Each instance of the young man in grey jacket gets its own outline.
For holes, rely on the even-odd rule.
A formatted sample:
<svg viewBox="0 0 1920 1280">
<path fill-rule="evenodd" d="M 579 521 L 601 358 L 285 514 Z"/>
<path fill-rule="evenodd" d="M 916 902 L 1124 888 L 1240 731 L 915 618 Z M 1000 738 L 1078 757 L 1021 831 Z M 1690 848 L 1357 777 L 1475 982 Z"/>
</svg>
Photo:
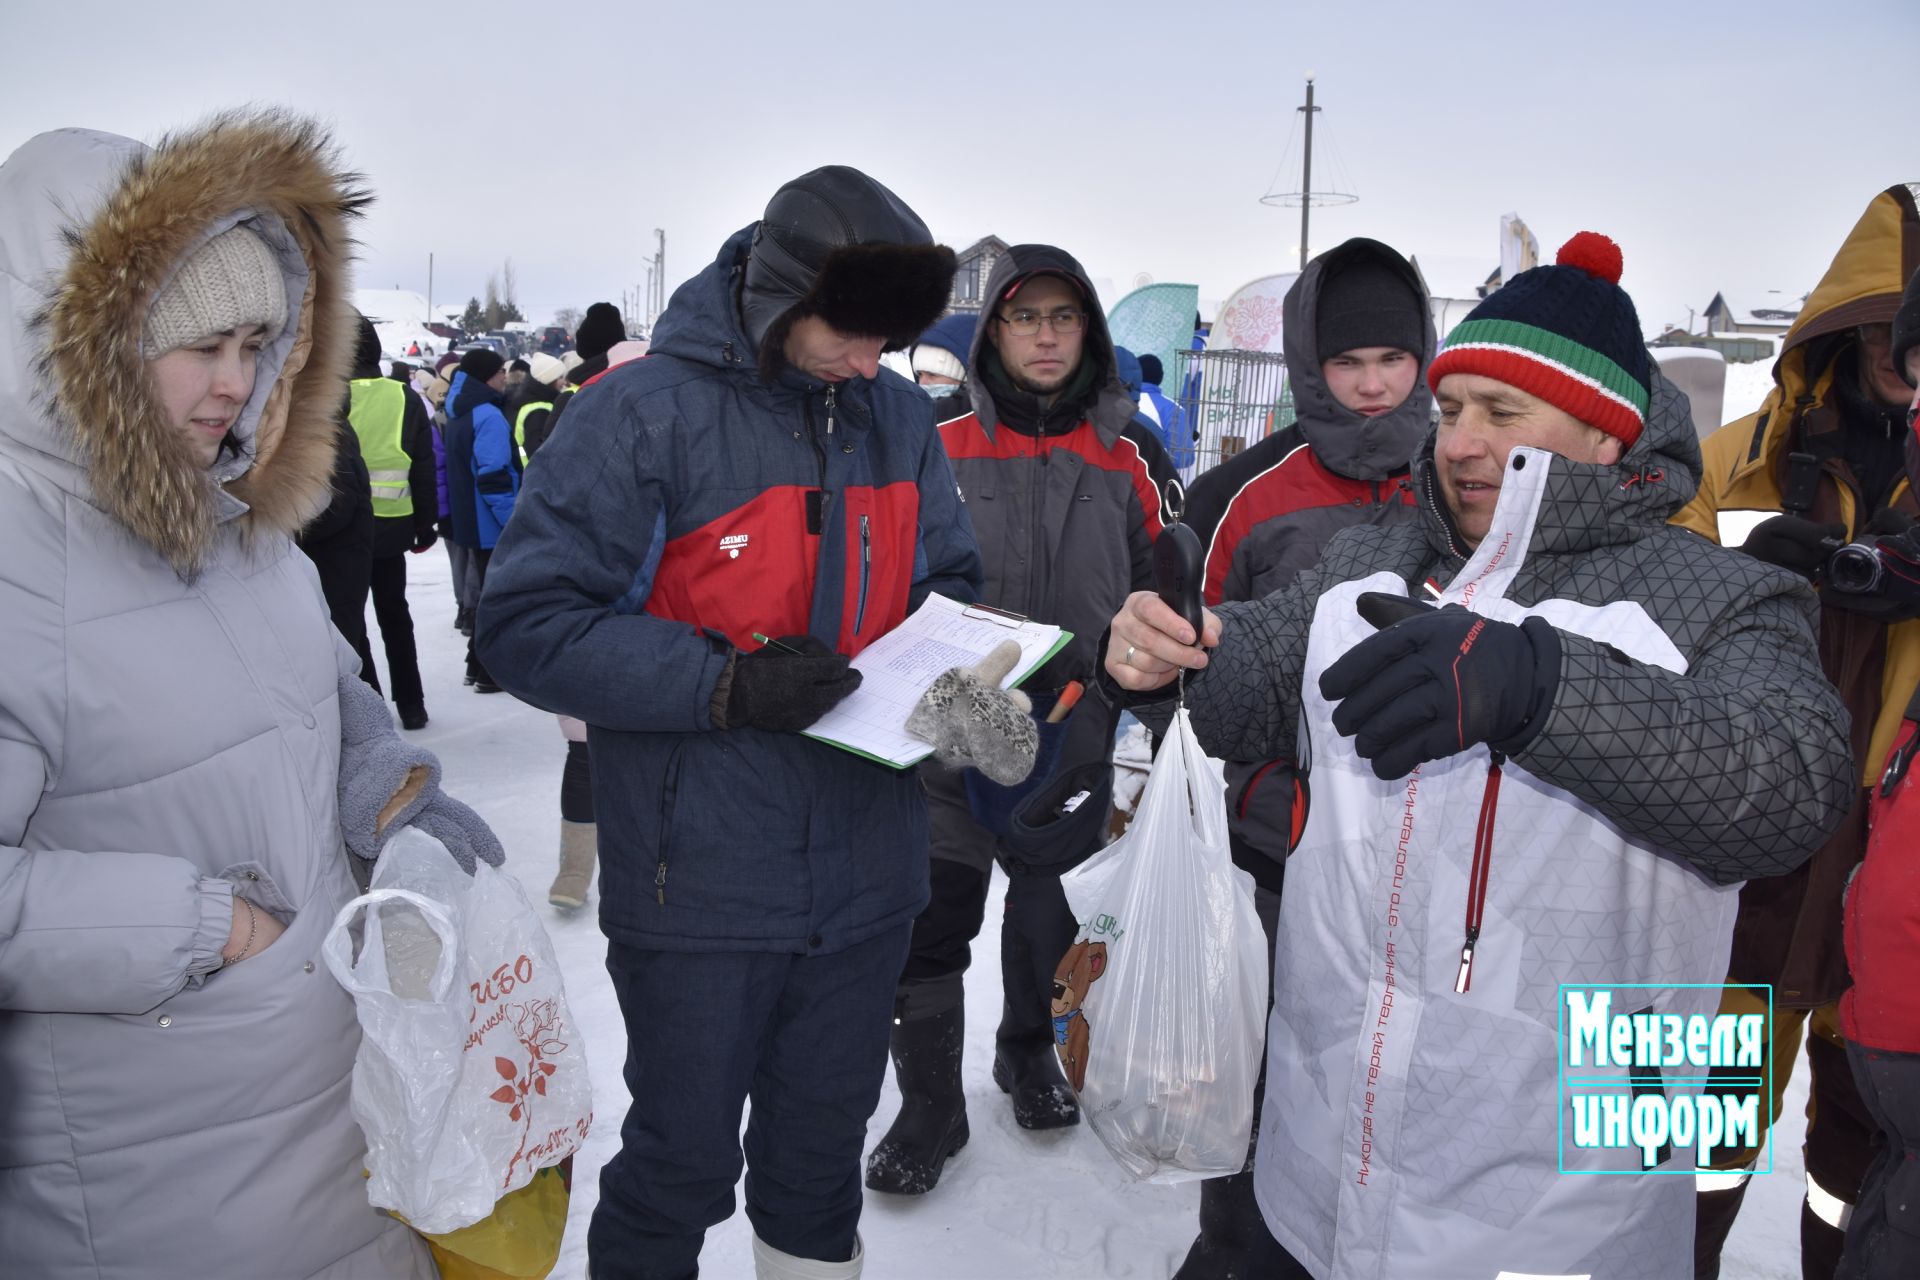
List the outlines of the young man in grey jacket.
<svg viewBox="0 0 1920 1280">
<path fill-rule="evenodd" d="M 1321 1278 L 1533 1274 L 1684 1278 L 1692 1273 L 1690 1177 L 1571 1175 L 1692 1173 L 1692 1139 L 1646 1150 L 1584 1142 L 1569 1123 L 1562 984 L 1603 984 L 1621 1012 L 1711 1018 L 1725 965 L 1739 882 L 1794 867 L 1844 815 L 1852 787 L 1846 711 L 1820 672 L 1806 582 L 1666 524 L 1699 484 L 1700 455 L 1684 399 L 1649 361 L 1613 242 L 1582 232 L 1547 266 L 1519 275 L 1456 328 L 1428 371 L 1442 419 L 1414 464 L 1418 522 L 1343 531 L 1285 592 L 1208 612 L 1200 637 L 1151 594 L 1135 594 L 1112 623 L 1103 670 L 1153 720 L 1171 711 L 1165 687 L 1186 667 L 1185 704 L 1204 747 L 1228 759 L 1261 759 L 1293 746 L 1311 798 L 1281 912 L 1255 1193 L 1270 1230 L 1305 1272 Z M 1612 1094 L 1672 1110 L 1694 1104 L 1694 1092 L 1611 1067 Z"/>
</svg>

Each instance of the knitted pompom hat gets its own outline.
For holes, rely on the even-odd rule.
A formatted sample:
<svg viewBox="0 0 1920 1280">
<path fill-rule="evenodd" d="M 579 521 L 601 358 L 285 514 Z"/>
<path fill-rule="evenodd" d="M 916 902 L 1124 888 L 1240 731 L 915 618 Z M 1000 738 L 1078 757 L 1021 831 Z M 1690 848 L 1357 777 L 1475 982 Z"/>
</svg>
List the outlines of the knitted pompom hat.
<svg viewBox="0 0 1920 1280">
<path fill-rule="evenodd" d="M 1631 298 L 1618 286 L 1623 264 L 1619 247 L 1607 237 L 1582 230 L 1560 247 L 1554 264 L 1522 272 L 1480 304 L 1451 333 L 1427 371 L 1429 386 L 1437 392 L 1442 379 L 1452 373 L 1476 373 L 1522 389 L 1631 447 L 1643 429 L 1650 400 L 1650 359 Z"/>
</svg>

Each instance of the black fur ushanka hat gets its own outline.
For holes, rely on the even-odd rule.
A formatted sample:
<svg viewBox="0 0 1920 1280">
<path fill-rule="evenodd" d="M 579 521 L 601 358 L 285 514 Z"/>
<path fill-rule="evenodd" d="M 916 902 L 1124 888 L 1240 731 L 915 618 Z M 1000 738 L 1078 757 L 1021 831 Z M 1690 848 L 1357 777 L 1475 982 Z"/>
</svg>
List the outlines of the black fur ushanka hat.
<svg viewBox="0 0 1920 1280">
<path fill-rule="evenodd" d="M 844 166 L 825 166 L 786 183 L 773 196 L 753 237 L 741 289 L 741 318 L 756 350 L 762 377 L 770 381 L 780 368 L 786 336 L 794 320 L 815 314 L 841 334 L 885 337 L 889 351 L 904 348 L 942 314 L 949 300 L 955 267 L 953 250 L 934 243 L 925 222 L 891 191 L 859 170 Z"/>
</svg>

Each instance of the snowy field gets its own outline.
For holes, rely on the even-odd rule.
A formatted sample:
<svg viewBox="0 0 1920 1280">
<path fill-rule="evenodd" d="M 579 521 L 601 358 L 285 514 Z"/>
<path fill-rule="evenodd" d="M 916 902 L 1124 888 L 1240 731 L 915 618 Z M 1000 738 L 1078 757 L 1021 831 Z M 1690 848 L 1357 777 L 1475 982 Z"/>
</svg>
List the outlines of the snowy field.
<svg viewBox="0 0 1920 1280">
<path fill-rule="evenodd" d="M 990 1080 L 992 1030 L 1000 1001 L 996 911 L 990 909 L 968 981 L 970 1009 L 979 1011 L 968 1027 L 966 1073 L 972 1139 L 931 1196 L 918 1200 L 869 1195 L 862 1223 L 870 1280 L 1166 1279 L 1178 1264 L 1195 1232 L 1197 1189 L 1133 1183 L 1084 1127 L 1040 1135 L 1018 1130 L 1003 1096 Z M 587 1221 L 597 1197 L 597 1169 L 615 1151 L 627 1097 L 621 1074 L 626 1036 L 604 967 L 605 943 L 589 910 L 564 918 L 544 903 L 558 848 L 558 784 L 565 746 L 553 718 L 503 694 L 483 696 L 461 686 L 465 642 L 451 627 L 453 608 L 447 558 L 438 547 L 408 559 L 410 591 L 432 724 L 413 738 L 441 756 L 448 790 L 475 806 L 501 836 L 513 871 L 546 920 L 566 975 L 571 1007 L 585 1031 L 595 1090 L 595 1131 L 576 1162 L 571 1218 L 557 1280 L 584 1278 Z M 1776 1148 L 1777 1174 L 1755 1180 L 1722 1272 L 1728 1280 L 1787 1280 L 1798 1275 L 1799 1136 L 1806 1091 L 1797 1080 Z M 701 1274 L 714 1280 L 751 1280 L 750 1228 L 741 1212 L 709 1234 Z M 869 1128 L 868 1149 L 879 1139 L 898 1107 L 891 1077 Z M 377 662 L 385 664 L 369 610 Z"/>
</svg>

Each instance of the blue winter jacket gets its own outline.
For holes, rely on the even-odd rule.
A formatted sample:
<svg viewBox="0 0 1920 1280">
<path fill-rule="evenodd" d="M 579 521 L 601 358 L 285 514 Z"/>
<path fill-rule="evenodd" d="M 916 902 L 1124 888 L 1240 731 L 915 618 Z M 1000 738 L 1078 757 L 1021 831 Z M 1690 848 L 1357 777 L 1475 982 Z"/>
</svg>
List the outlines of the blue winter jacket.
<svg viewBox="0 0 1920 1280">
<path fill-rule="evenodd" d="M 1166 448 L 1173 466 L 1181 471 L 1192 465 L 1196 458 L 1195 439 L 1183 407 L 1165 395 L 1160 385 L 1152 383 L 1142 383 L 1140 395 L 1142 399 L 1151 402 L 1158 420 L 1154 425 L 1155 433 Z"/>
<path fill-rule="evenodd" d="M 733 654 L 759 648 L 752 635 L 810 634 L 850 657 L 897 624 L 932 591 L 971 602 L 981 586 L 982 563 L 925 395 L 894 373 L 828 385 L 787 367 L 771 385 L 761 382 L 734 303 L 753 227 L 730 238 L 717 261 L 674 293 L 646 359 L 617 366 L 582 388 L 566 411 L 568 428 L 544 445 L 489 569 L 475 640 L 494 679 L 532 704 L 587 721 L 594 766 L 602 873 L 602 927 L 615 941 L 660 949 L 832 953 L 912 920 L 927 900 L 928 830 L 921 784 L 913 771 L 895 770 L 794 734 L 713 727 L 715 687 Z"/>
<path fill-rule="evenodd" d="M 484 383 L 458 371 L 450 384 L 447 401 L 448 422 L 444 437 L 448 478 L 449 515 L 455 543 L 474 548 L 493 549 L 513 512 L 522 477 L 511 426 L 501 410 L 502 396 Z"/>
</svg>

